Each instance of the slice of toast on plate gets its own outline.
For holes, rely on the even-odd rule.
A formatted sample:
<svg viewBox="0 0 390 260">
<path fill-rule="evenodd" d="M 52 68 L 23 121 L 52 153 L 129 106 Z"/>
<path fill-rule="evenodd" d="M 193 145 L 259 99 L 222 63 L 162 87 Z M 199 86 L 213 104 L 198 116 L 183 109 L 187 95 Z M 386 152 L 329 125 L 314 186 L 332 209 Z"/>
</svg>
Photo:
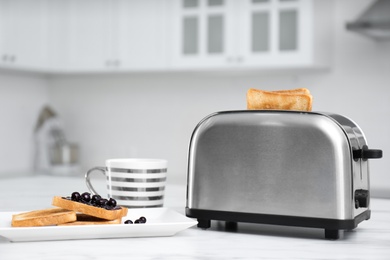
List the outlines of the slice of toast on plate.
<svg viewBox="0 0 390 260">
<path fill-rule="evenodd" d="M 47 208 L 49 209 L 44 209 L 31 211 L 13 215 L 11 225 L 13 227 L 25 227 L 44 226 L 57 225 L 76 221 L 77 217 L 75 212 L 73 211 L 60 208 Z"/>
<path fill-rule="evenodd" d="M 121 218 L 127 215 L 128 210 L 127 208 L 118 206 L 114 209 L 106 209 L 70 200 L 59 196 L 55 196 L 52 201 L 52 205 L 65 209 L 70 210 L 103 219 L 108 220 L 113 220 Z"/>
<path fill-rule="evenodd" d="M 62 224 L 57 225 L 60 226 L 65 226 L 84 225 L 97 225 L 116 224 L 121 224 L 122 220 L 122 218 L 120 218 L 112 220 L 108 220 L 95 217 L 87 215 L 82 213 L 78 213 L 77 215 L 77 219 L 76 221 Z"/>
</svg>

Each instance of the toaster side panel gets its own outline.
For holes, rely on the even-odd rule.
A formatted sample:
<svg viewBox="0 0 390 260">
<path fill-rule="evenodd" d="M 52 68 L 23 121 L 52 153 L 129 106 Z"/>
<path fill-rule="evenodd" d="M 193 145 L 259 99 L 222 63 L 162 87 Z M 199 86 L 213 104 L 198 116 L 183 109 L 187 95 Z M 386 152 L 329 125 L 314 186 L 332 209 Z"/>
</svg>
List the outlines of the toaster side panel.
<svg viewBox="0 0 390 260">
<path fill-rule="evenodd" d="M 337 122 L 344 130 L 348 137 L 351 146 L 353 150 L 363 149 L 364 146 L 368 145 L 366 138 L 362 130 L 355 122 L 348 118 L 344 116 L 336 114 L 330 113 L 324 113 Z M 354 200 L 356 200 L 356 191 L 368 191 L 369 193 L 370 187 L 369 164 L 369 160 L 363 160 L 360 158 L 358 159 L 352 160 L 352 170 L 353 174 L 352 178 L 353 180 L 352 189 L 353 187 Z M 364 207 L 353 207 L 354 216 L 358 216 L 370 208 L 369 201 L 370 199 L 368 195 L 367 205 Z"/>
<path fill-rule="evenodd" d="M 341 219 L 352 219 L 352 207 L 351 152 L 348 139 L 340 126 L 326 116 L 312 113 L 252 112 L 240 112 L 232 113 L 217 113 L 205 119 L 195 130 L 190 143 L 188 177 L 187 208 L 280 215 Z"/>
</svg>

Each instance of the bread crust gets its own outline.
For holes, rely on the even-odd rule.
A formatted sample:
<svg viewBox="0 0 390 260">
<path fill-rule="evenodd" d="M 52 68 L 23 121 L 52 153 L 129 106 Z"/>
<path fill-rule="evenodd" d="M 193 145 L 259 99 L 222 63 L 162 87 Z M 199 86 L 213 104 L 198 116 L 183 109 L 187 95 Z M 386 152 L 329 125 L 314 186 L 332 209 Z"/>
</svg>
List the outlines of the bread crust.
<svg viewBox="0 0 390 260">
<path fill-rule="evenodd" d="M 76 221 L 76 213 L 73 211 L 61 208 L 47 208 L 49 209 L 36 210 L 13 215 L 11 225 L 13 227 L 25 227 L 42 226 L 46 226 L 62 224 Z"/>
<path fill-rule="evenodd" d="M 113 220 L 121 218 L 127 215 L 128 209 L 124 207 L 120 207 L 120 209 L 108 210 L 78 202 L 73 201 L 63 198 L 59 196 L 55 196 L 52 201 L 52 205 L 55 206 L 65 209 L 70 210 L 99 218 L 107 220 Z"/>
<path fill-rule="evenodd" d="M 303 94 L 309 91 L 304 89 L 287 90 L 273 91 L 275 92 L 253 89 L 249 89 L 247 93 L 247 109 L 252 110 L 267 110 L 271 109 L 278 110 L 285 110 L 308 111 L 312 111 L 312 96 L 309 94 Z"/>
<path fill-rule="evenodd" d="M 298 88 L 294 89 L 286 90 L 282 90 L 270 91 L 276 93 L 295 94 L 303 94 L 310 95 L 310 91 L 308 89 L 304 88 Z"/>
</svg>

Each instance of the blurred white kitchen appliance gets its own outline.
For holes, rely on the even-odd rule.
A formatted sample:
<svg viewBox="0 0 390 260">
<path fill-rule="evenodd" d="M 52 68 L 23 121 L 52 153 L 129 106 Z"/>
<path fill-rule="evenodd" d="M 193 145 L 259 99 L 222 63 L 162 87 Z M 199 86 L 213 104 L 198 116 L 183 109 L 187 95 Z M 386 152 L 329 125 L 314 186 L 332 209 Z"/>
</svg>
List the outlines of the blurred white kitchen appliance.
<svg viewBox="0 0 390 260">
<path fill-rule="evenodd" d="M 57 175 L 72 175 L 80 172 L 79 165 L 79 148 L 77 144 L 69 143 L 66 139 L 61 121 L 55 112 L 50 107 L 46 106 L 42 110 L 39 116 L 36 127 L 34 131 L 34 168 L 36 172 Z"/>
</svg>

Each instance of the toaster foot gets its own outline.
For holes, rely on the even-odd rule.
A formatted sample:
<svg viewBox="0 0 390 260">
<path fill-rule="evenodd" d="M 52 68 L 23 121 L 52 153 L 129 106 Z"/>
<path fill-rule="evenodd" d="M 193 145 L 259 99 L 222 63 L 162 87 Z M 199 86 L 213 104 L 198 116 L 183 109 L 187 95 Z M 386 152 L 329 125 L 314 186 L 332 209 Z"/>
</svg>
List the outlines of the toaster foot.
<svg viewBox="0 0 390 260">
<path fill-rule="evenodd" d="M 198 222 L 197 227 L 200 228 L 205 229 L 210 228 L 211 224 L 211 221 L 206 219 L 197 219 Z"/>
<path fill-rule="evenodd" d="M 336 240 L 340 238 L 340 232 L 341 232 L 340 230 L 326 229 L 325 230 L 325 238 L 328 239 L 332 240 Z"/>
<path fill-rule="evenodd" d="M 236 232 L 238 228 L 238 226 L 237 222 L 226 221 L 225 224 L 225 230 L 228 231 L 232 232 Z"/>
</svg>

